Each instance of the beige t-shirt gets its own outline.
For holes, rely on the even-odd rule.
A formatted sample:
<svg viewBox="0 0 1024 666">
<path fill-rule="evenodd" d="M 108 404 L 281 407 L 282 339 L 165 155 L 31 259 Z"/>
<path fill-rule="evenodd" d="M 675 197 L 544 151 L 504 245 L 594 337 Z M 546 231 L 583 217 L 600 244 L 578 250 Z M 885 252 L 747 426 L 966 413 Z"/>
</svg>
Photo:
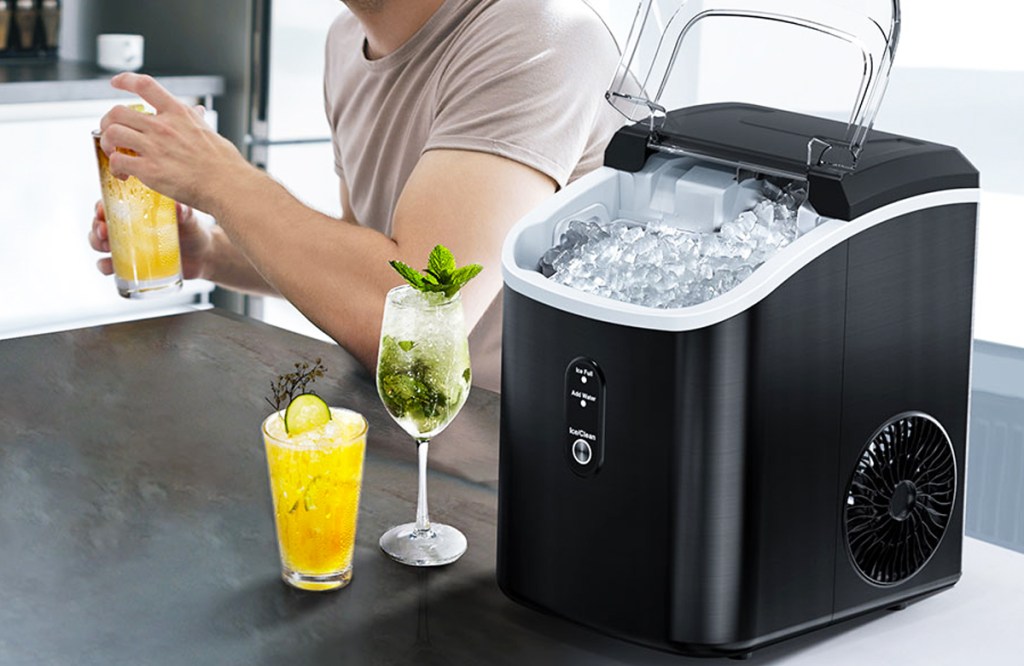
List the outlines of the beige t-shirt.
<svg viewBox="0 0 1024 666">
<path fill-rule="evenodd" d="M 490 153 L 520 162 L 550 176 L 560 187 L 601 165 L 605 145 L 623 121 L 603 99 L 619 58 L 612 36 L 596 14 L 581 0 L 446 0 L 425 25 L 397 51 L 373 61 L 365 58 L 365 35 L 356 18 L 346 11 L 332 24 L 327 41 L 325 71 L 325 106 L 332 133 L 337 173 L 348 187 L 353 221 L 390 235 L 396 203 L 421 154 L 433 149 L 458 149 Z M 499 295 L 469 336 L 475 384 L 497 391 L 500 385 L 500 333 L 501 299 Z"/>
</svg>

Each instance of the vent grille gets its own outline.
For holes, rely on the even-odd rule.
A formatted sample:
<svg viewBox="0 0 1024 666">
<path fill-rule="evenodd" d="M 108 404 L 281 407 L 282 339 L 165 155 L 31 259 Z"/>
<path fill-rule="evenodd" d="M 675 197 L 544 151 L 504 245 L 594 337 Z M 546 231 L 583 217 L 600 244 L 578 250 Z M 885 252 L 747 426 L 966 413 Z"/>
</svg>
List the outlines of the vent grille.
<svg viewBox="0 0 1024 666">
<path fill-rule="evenodd" d="M 925 565 L 937 548 L 949 523 L 956 491 L 956 463 L 950 439 L 938 422 L 923 413 L 916 412 L 896 416 L 883 425 L 868 442 L 857 464 L 848 488 L 844 513 L 845 532 L 849 553 L 855 567 L 866 580 L 880 586 L 896 585 L 910 578 Z"/>
</svg>

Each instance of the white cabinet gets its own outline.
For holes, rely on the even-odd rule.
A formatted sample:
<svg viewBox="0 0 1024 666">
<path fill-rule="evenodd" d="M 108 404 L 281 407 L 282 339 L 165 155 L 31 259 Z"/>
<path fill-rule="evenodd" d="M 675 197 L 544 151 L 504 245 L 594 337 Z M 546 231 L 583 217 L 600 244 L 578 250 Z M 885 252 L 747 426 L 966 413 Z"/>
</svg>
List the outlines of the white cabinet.
<svg viewBox="0 0 1024 666">
<path fill-rule="evenodd" d="M 87 245 L 93 207 L 100 194 L 91 131 L 97 127 L 100 116 L 121 100 L 0 105 L 0 323 L 0 338 L 119 319 L 143 317 L 175 307 L 205 301 L 213 283 L 191 280 L 181 293 L 149 301 L 128 301 L 119 296 L 111 278 L 100 275 L 94 264 L 100 256 Z"/>
</svg>

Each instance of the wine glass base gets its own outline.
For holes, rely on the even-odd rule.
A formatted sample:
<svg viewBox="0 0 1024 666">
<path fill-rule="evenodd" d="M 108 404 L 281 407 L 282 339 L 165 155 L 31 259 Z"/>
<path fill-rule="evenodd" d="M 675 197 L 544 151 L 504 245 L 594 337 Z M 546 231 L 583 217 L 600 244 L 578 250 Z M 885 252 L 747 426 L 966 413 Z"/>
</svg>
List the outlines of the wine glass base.
<svg viewBox="0 0 1024 666">
<path fill-rule="evenodd" d="M 383 534 L 379 541 L 380 548 L 390 557 L 400 563 L 411 566 L 424 567 L 445 565 L 457 561 L 467 550 L 467 539 L 459 530 L 447 525 L 432 523 L 430 529 L 422 532 L 417 531 L 415 523 L 406 523 L 392 528 Z"/>
</svg>

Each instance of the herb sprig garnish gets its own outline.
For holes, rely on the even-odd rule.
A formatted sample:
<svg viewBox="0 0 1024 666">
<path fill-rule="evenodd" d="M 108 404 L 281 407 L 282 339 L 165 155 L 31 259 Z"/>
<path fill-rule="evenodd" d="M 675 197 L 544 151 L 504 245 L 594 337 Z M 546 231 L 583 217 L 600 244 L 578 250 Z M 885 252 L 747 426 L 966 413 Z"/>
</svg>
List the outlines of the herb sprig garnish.
<svg viewBox="0 0 1024 666">
<path fill-rule="evenodd" d="M 276 380 L 271 382 L 271 397 L 264 398 L 276 411 L 283 409 L 298 395 L 305 393 L 314 393 L 307 388 L 319 378 L 323 377 L 327 369 L 320 358 L 316 358 L 312 365 L 308 362 L 298 362 L 294 364 L 295 372 L 279 375 Z"/>
<path fill-rule="evenodd" d="M 408 283 L 421 292 L 434 293 L 443 293 L 446 298 L 451 298 L 467 283 L 482 271 L 483 267 L 478 264 L 471 264 L 457 268 L 454 256 L 444 245 L 436 245 L 428 257 L 428 267 L 421 272 L 400 261 L 392 260 L 390 264 Z"/>
</svg>

